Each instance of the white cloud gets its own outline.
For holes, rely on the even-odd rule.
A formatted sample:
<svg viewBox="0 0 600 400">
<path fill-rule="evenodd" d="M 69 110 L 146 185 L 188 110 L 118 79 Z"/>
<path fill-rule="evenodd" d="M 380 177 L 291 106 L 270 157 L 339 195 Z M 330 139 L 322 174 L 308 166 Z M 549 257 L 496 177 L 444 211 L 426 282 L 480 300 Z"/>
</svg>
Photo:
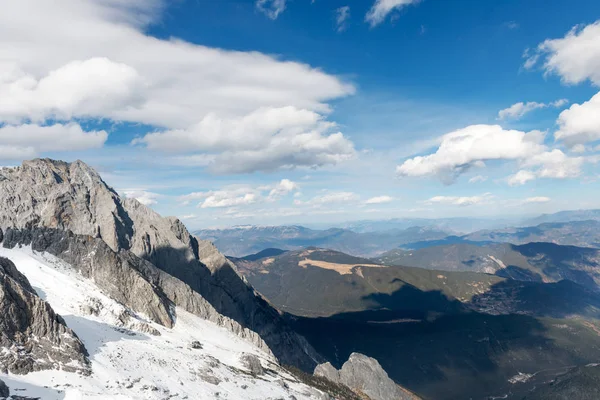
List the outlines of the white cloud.
<svg viewBox="0 0 600 400">
<path fill-rule="evenodd" d="M 57 124 L 45 126 L 34 124 L 27 124 L 15 126 L 11 125 L 5 125 L 0 127 L 0 159 L 17 159 L 32 158 L 43 152 L 70 151 L 84 150 L 98 148 L 102 147 L 109 135 L 104 130 L 86 132 L 77 123 L 69 123 L 67 124 Z"/>
<path fill-rule="evenodd" d="M 383 195 L 384 196 L 379 196 L 368 199 L 365 203 L 368 204 L 379 204 L 388 203 L 393 201 L 393 199 L 391 196 Z"/>
<path fill-rule="evenodd" d="M 137 200 L 142 204 L 148 206 L 154 205 L 158 203 L 159 194 L 143 190 L 135 189 L 129 189 L 122 191 L 126 198 L 133 198 Z"/>
<path fill-rule="evenodd" d="M 523 169 L 513 175 L 508 177 L 507 181 L 510 186 L 515 186 L 522 185 L 538 178 L 548 178 L 561 179 L 574 178 L 581 175 L 581 169 L 587 158 L 581 157 L 571 157 L 558 149 L 552 150 L 533 155 L 530 157 L 521 161 L 520 165 Z M 594 160 L 589 159 L 590 162 Z"/>
<path fill-rule="evenodd" d="M 478 175 L 469 179 L 468 183 L 477 183 L 484 182 L 488 179 L 486 176 Z"/>
<path fill-rule="evenodd" d="M 156 132 L 165 132 L 165 139 L 208 132 L 211 141 L 197 143 L 189 149 L 178 149 L 183 160 L 212 159 L 213 169 L 222 172 L 286 168 L 298 165 L 317 166 L 336 163 L 350 158 L 354 150 L 351 142 L 340 133 L 327 131 L 334 125 L 326 122 L 330 101 L 354 93 L 354 86 L 334 76 L 307 65 L 283 60 L 257 52 L 230 51 L 192 44 L 175 38 L 163 40 L 146 35 L 147 25 L 157 20 L 165 2 L 157 0 L 142 1 L 58 0 L 51 2 L 40 0 L 21 0 L 0 12 L 0 45 L 3 54 L 0 66 L 0 120 L 14 124 L 18 121 L 49 122 L 57 119 L 62 122 L 78 117 L 130 122 L 153 126 Z M 265 152 L 258 151 L 251 141 L 245 141 L 243 146 L 216 136 L 230 134 L 226 127 L 248 128 L 248 137 L 268 139 Z M 253 116 L 280 109 L 296 112 L 281 112 L 272 127 L 257 134 L 252 125 L 244 125 Z M 301 121 L 298 127 L 290 126 L 302 115 L 317 116 L 319 121 L 310 126 Z M 277 15 L 285 2 L 280 0 L 260 3 Z M 242 160 L 231 168 L 217 163 L 234 162 L 238 159 Z M 296 145 L 300 148 L 297 155 L 289 149 Z M 223 153 L 217 161 L 213 152 Z M 156 139 L 155 135 L 148 138 L 147 143 Z M 30 15 L 44 15 L 41 20 Z M 247 162 L 249 166 L 242 169 L 242 162 Z M 172 152 L 174 146 L 166 146 Z"/>
<path fill-rule="evenodd" d="M 315 112 L 289 106 L 277 108 L 261 108 L 240 118 L 223 119 L 211 113 L 189 129 L 150 133 L 134 141 L 135 144 L 143 143 L 153 150 L 176 152 L 186 152 L 193 151 L 212 152 L 213 158 L 209 159 L 202 155 L 202 162 L 219 172 L 250 172 L 260 170 L 266 171 L 297 166 L 315 167 L 330 164 L 335 164 L 354 157 L 355 151 L 353 144 L 340 132 L 331 131 L 336 127 L 332 123 L 323 121 L 321 115 Z"/>
<path fill-rule="evenodd" d="M 249 205 L 255 203 L 272 202 L 280 200 L 281 198 L 299 190 L 298 184 L 288 179 L 283 179 L 279 182 L 272 185 L 265 185 L 254 187 L 247 185 L 231 185 L 220 190 L 201 192 L 195 192 L 179 197 L 179 201 L 184 205 L 186 205 L 193 201 L 200 201 L 198 206 L 202 208 L 220 208 Z"/>
<path fill-rule="evenodd" d="M 335 10 L 336 20 L 336 28 L 338 32 L 342 32 L 346 30 L 347 28 L 347 22 L 350 17 L 350 7 L 348 6 L 343 6 L 341 7 L 340 7 Z"/>
<path fill-rule="evenodd" d="M 142 83 L 137 71 L 128 65 L 113 62 L 106 58 L 93 58 L 83 61 L 73 61 L 52 71 L 39 80 L 19 69 L 17 64 L 0 63 L 0 121 L 16 123 L 25 120 L 42 122 L 48 119 L 61 120 L 68 120 L 74 117 L 99 117 L 110 116 L 124 107 L 133 106 L 141 99 Z"/>
<path fill-rule="evenodd" d="M 527 102 L 527 103 L 520 102 L 514 104 L 508 108 L 499 111 L 498 115 L 498 119 L 504 120 L 505 119 L 517 119 L 521 118 L 526 114 L 537 109 L 541 109 L 550 107 L 559 108 L 564 106 L 569 103 L 567 99 L 560 99 L 550 103 Z"/>
<path fill-rule="evenodd" d="M 425 156 L 418 156 L 407 160 L 395 170 L 399 176 L 410 176 L 414 177 L 432 175 L 436 175 L 446 183 L 452 183 L 457 176 L 476 166 L 481 166 L 486 160 L 514 160 L 526 158 L 544 151 L 545 147 L 542 143 L 544 136 L 543 132 L 535 131 L 527 133 L 515 130 L 504 130 L 500 125 L 474 125 L 446 134 L 440 138 L 441 144 L 435 153 Z"/>
<path fill-rule="evenodd" d="M 466 197 L 462 196 L 436 196 L 431 198 L 424 203 L 429 204 L 445 204 L 459 206 L 469 206 L 476 205 L 487 204 L 495 197 L 490 194 L 492 193 L 486 193 L 482 195 Z"/>
<path fill-rule="evenodd" d="M 408 5 L 417 3 L 421 0 L 375 0 L 375 2 L 371 8 L 366 15 L 365 20 L 373 27 L 383 22 L 389 14 L 395 10 L 398 10 Z"/>
<path fill-rule="evenodd" d="M 285 10 L 286 6 L 286 0 L 256 0 L 256 8 L 263 13 L 269 18 L 273 20 L 277 19 L 280 14 Z"/>
<path fill-rule="evenodd" d="M 334 204 L 349 203 L 357 201 L 360 197 L 358 195 L 352 192 L 331 192 L 323 195 L 317 196 L 307 201 L 294 200 L 294 205 L 308 205 L 318 207 L 329 204 Z"/>
<path fill-rule="evenodd" d="M 524 204 L 539 203 L 546 203 L 551 201 L 552 200 L 548 197 L 538 196 L 540 197 L 533 197 L 527 198 L 524 200 L 523 201 Z"/>
<path fill-rule="evenodd" d="M 283 179 L 276 185 L 270 191 L 268 197 L 269 200 L 275 200 L 287 195 L 290 193 L 294 192 L 298 193 L 299 187 L 297 183 L 292 181 L 288 179 Z"/>
<path fill-rule="evenodd" d="M 536 179 L 536 173 L 535 175 L 532 171 L 526 170 L 520 170 L 515 174 L 508 177 L 507 181 L 510 186 L 516 186 L 523 185 L 528 182 Z"/>
<path fill-rule="evenodd" d="M 202 203 L 200 206 L 202 208 L 215 208 L 228 207 L 252 204 L 258 202 L 258 196 L 253 193 L 247 193 L 238 195 L 233 192 L 219 191 L 211 192 Z"/>
<path fill-rule="evenodd" d="M 546 40 L 537 46 L 536 50 L 526 52 L 525 68 L 532 68 L 541 62 L 543 70 L 548 74 L 557 74 L 565 84 L 577 84 L 589 79 L 593 83 L 600 86 L 600 20 L 586 26 L 574 26 L 563 38 Z"/>
<path fill-rule="evenodd" d="M 557 122 L 559 126 L 559 130 L 555 134 L 555 139 L 563 141 L 568 145 L 572 146 L 589 142 L 595 141 L 600 139 L 600 91 L 588 101 L 581 104 L 574 104 L 568 109 L 563 111 L 559 116 Z"/>
<path fill-rule="evenodd" d="M 536 173 L 537 177 L 548 178 L 558 178 L 560 179 L 578 177 L 581 173 L 581 168 L 585 160 L 583 157 L 568 157 L 565 153 L 558 149 L 554 149 L 554 150 L 534 155 L 520 163 L 524 167 L 539 167 Z"/>
</svg>

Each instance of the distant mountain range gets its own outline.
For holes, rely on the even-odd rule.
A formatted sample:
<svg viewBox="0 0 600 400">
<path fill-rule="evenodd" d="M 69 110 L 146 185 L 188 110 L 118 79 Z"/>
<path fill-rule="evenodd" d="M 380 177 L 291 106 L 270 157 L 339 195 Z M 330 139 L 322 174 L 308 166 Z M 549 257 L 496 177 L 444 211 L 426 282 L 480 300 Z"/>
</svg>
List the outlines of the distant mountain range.
<svg viewBox="0 0 600 400">
<path fill-rule="evenodd" d="M 466 241 L 488 242 L 506 242 L 516 244 L 523 244 L 533 242 L 549 242 L 564 245 L 571 245 L 583 247 L 600 247 L 600 221 L 592 220 L 581 221 L 561 222 L 543 223 L 535 226 L 527 227 L 507 228 L 499 230 L 487 230 L 479 231 L 463 236 Z"/>
<path fill-rule="evenodd" d="M 580 221 L 590 221 L 588 220 L 600 221 L 600 210 L 579 210 L 563 211 L 551 214 L 544 214 L 534 218 L 524 220 L 518 226 L 533 226 L 545 223 L 558 223 Z"/>
<path fill-rule="evenodd" d="M 346 229 L 335 228 L 324 230 L 315 230 L 300 226 L 253 227 L 237 227 L 226 229 L 198 230 L 194 234 L 202 239 L 211 240 L 221 252 L 230 256 L 239 257 L 249 254 L 256 253 L 267 248 L 278 248 L 288 250 L 298 249 L 309 246 L 325 247 L 355 255 L 369 257 L 376 256 L 390 249 L 415 241 L 427 241 L 444 239 L 452 232 L 426 227 L 414 227 L 403 229 L 363 233 L 359 233 Z"/>
<path fill-rule="evenodd" d="M 280 253 L 271 249 L 265 257 L 254 255 L 240 259 L 232 259 L 241 274 L 275 306 L 291 314 L 290 321 L 319 352 L 327 356 L 338 369 L 354 350 L 376 358 L 395 381 L 425 398 L 440 399 L 471 398 L 475 399 L 492 398 L 521 399 L 533 388 L 566 371 L 574 365 L 583 365 L 597 361 L 600 356 L 600 293 L 568 280 L 545 282 L 538 280 L 523 281 L 482 273 L 447 271 L 384 265 L 377 261 L 355 257 L 327 249 L 307 248 Z M 556 255 L 524 246 L 517 253 L 549 281 L 552 273 L 534 265 L 535 260 L 549 257 L 557 260 Z"/>
<path fill-rule="evenodd" d="M 546 222 L 533 226 L 480 230 L 460 236 L 454 231 L 437 226 L 434 220 L 419 220 L 413 219 L 408 221 L 425 225 L 400 228 L 405 222 L 395 224 L 396 220 L 364 223 L 355 226 L 355 230 L 336 228 L 324 230 L 315 230 L 300 226 L 277 226 L 267 227 L 251 226 L 201 230 L 194 232 L 199 238 L 212 241 L 221 252 L 230 256 L 239 257 L 255 253 L 267 248 L 276 248 L 291 250 L 312 246 L 327 248 L 362 257 L 376 257 L 387 251 L 394 249 L 418 249 L 442 245 L 463 243 L 480 245 L 484 244 L 501 243 L 524 244 L 532 242 L 544 242 L 585 247 L 600 247 L 600 221 L 595 219 L 564 222 Z M 569 218 L 597 218 L 600 214 L 597 209 L 587 211 L 572 211 L 543 216 L 536 218 L 542 220 L 557 220 Z M 386 229 L 396 225 L 396 229 Z"/>
<path fill-rule="evenodd" d="M 563 279 L 567 279 L 589 288 L 598 290 L 600 286 L 600 250 L 573 246 L 564 246 L 551 243 L 537 242 L 523 245 L 515 245 L 504 243 L 496 243 L 480 245 L 464 243 L 434 246 L 413 250 L 394 249 L 375 259 L 376 262 L 394 265 L 402 265 L 448 271 L 459 271 L 482 272 L 520 280 L 547 282 L 557 282 Z"/>
</svg>

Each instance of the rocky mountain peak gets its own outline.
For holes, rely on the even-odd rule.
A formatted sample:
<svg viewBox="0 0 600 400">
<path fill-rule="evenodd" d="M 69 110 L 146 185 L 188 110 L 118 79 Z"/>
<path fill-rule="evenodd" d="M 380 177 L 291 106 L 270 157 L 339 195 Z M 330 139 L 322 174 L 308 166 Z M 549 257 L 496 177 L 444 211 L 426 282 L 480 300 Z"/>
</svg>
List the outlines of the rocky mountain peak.
<svg viewBox="0 0 600 400">
<path fill-rule="evenodd" d="M 240 277 L 234 265 L 228 260 L 210 243 L 196 239 L 176 217 L 165 218 L 134 199 L 122 198 L 102 180 L 98 173 L 81 161 L 69 163 L 45 159 L 24 161 L 21 167 L 0 169 L 0 228 L 5 232 L 11 231 L 15 237 L 42 236 L 56 237 L 61 236 L 48 233 L 42 234 L 35 229 L 47 229 L 70 232 L 76 235 L 100 239 L 115 252 L 128 251 L 188 285 L 190 289 L 206 300 L 218 313 L 235 321 L 242 327 L 259 334 L 275 354 L 282 362 L 312 368 L 318 357 L 306 342 L 288 327 L 279 314 Z M 183 304 L 188 300 L 178 295 L 175 304 Z M 47 243 L 42 239 L 39 248 L 48 248 Z M 126 297 L 126 287 L 118 293 Z M 26 244 L 34 240 L 24 240 Z"/>
<path fill-rule="evenodd" d="M 3 350 L 0 355 L 0 373 L 26 374 L 33 371 L 49 369 L 61 369 L 73 372 L 89 373 L 89 362 L 86 349 L 74 332 L 67 327 L 63 319 L 55 313 L 51 306 L 38 296 L 25 276 L 20 273 L 12 262 L 8 259 L 0 257 L 0 318 L 0 346 Z"/>
<path fill-rule="evenodd" d="M 359 393 L 363 393 L 373 400 L 418 400 L 419 398 L 396 384 L 388 375 L 376 359 L 355 352 L 351 354 L 348 360 L 343 365 L 339 371 L 330 363 L 321 364 L 316 367 L 314 373 L 317 376 L 322 376 L 333 382 L 347 386 Z"/>
</svg>

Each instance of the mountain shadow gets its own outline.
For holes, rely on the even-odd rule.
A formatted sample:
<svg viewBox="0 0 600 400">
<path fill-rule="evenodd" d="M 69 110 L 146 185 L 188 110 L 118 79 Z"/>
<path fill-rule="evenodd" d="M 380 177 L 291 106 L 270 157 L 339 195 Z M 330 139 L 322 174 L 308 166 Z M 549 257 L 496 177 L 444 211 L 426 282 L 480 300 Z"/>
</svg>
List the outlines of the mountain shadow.
<svg viewBox="0 0 600 400">
<path fill-rule="evenodd" d="M 591 271 L 600 269 L 600 251 L 597 249 L 573 246 L 559 245 L 553 243 L 541 242 L 534 242 L 523 245 L 510 245 L 511 249 L 527 257 L 530 264 L 537 268 L 547 276 L 556 280 L 567 279 L 596 290 L 600 289 Z"/>
<path fill-rule="evenodd" d="M 588 300 L 596 306 L 597 298 L 563 303 L 579 286 L 569 282 L 553 284 L 547 290 L 535 289 L 536 283 L 517 289 L 501 281 L 489 290 L 496 294 L 485 299 L 498 302 L 506 301 L 506 295 L 516 296 L 505 309 L 497 309 L 498 316 L 476 310 L 486 306 L 484 298 L 474 297 L 472 302 L 464 303 L 449 298 L 439 290 L 422 291 L 412 285 L 404 285 L 391 294 L 378 293 L 367 296 L 369 300 L 376 301 L 381 308 L 357 312 L 343 313 L 321 318 L 293 317 L 294 326 L 317 350 L 339 368 L 352 352 L 359 352 L 377 359 L 390 376 L 399 384 L 427 399 L 484 399 L 490 396 L 520 398 L 537 383 L 535 377 L 524 383 L 513 384 L 508 381 L 521 372 L 532 372 L 592 362 L 600 357 L 600 341 L 593 325 L 578 319 L 560 318 L 573 313 L 587 314 Z M 542 316 L 527 315 L 552 295 L 558 295 L 560 300 L 542 309 Z M 528 304 L 522 310 L 515 307 L 523 302 Z"/>
<path fill-rule="evenodd" d="M 198 258 L 202 259 L 202 254 L 196 254 L 191 258 L 186 248 L 180 249 L 170 247 L 156 247 L 150 253 L 142 256 L 164 272 L 182 281 L 190 287 L 192 291 L 200 295 L 220 314 L 237 322 L 243 327 L 257 333 L 279 360 L 288 365 L 293 365 L 306 371 L 311 371 L 322 360 L 318 354 L 313 351 L 304 338 L 298 335 L 281 316 L 280 312 L 267 301 L 237 273 L 234 266 L 223 256 L 218 253 L 216 258 L 212 253 L 209 257 L 210 265 L 200 262 Z"/>
</svg>

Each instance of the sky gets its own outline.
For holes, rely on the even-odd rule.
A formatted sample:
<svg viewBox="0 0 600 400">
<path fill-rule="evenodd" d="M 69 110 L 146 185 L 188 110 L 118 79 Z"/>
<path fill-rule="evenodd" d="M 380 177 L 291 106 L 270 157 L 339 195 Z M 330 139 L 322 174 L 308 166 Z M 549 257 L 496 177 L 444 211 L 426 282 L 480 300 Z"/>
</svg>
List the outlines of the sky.
<svg viewBox="0 0 600 400">
<path fill-rule="evenodd" d="M 569 209 L 600 208 L 600 1 L 591 0 L 53 0 L 8 1 L 0 15 L 0 166 L 14 166 L 26 159 L 38 157 L 85 161 L 122 195 L 135 198 L 164 215 L 179 216 L 191 229 L 239 225 L 334 224 L 353 220 L 407 217 L 502 216 L 530 215 Z"/>
</svg>

